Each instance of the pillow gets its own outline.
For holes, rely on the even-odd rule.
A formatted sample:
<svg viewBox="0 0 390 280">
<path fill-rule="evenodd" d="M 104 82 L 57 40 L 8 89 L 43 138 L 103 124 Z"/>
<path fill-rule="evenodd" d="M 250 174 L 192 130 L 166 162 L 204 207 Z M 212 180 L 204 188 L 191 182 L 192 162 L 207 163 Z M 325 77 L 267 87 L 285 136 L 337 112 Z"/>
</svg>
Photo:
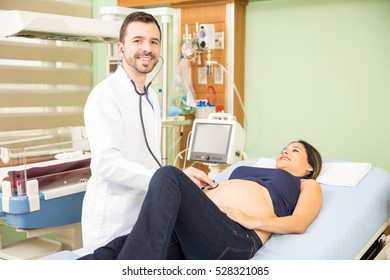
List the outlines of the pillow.
<svg viewBox="0 0 390 280">
<path fill-rule="evenodd" d="M 353 187 L 357 185 L 371 169 L 372 165 L 371 163 L 340 162 L 323 162 L 322 170 L 316 180 L 321 184 L 339 186 Z M 267 158 L 260 158 L 255 162 L 253 166 L 257 167 L 270 168 L 275 168 L 276 160 Z"/>
</svg>

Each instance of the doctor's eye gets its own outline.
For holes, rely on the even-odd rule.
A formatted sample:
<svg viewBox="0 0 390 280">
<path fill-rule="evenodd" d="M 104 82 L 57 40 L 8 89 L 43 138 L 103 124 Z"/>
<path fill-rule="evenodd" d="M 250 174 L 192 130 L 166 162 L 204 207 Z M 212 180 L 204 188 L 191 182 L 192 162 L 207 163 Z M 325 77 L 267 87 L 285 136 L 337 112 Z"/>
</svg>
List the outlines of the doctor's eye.
<svg viewBox="0 0 390 280">
<path fill-rule="evenodd" d="M 134 40 L 130 41 L 135 44 L 143 43 L 142 42 L 142 38 L 136 37 L 132 39 Z"/>
</svg>

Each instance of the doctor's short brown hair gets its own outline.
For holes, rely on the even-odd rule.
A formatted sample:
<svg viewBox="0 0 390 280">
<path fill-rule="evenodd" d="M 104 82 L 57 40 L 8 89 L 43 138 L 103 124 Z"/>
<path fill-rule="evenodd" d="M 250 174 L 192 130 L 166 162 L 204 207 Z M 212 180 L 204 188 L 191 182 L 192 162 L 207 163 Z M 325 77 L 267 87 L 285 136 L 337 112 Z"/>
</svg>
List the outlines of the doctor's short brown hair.
<svg viewBox="0 0 390 280">
<path fill-rule="evenodd" d="M 120 30 L 119 39 L 120 42 L 124 43 L 124 39 L 126 35 L 127 26 L 132 23 L 134 22 L 153 23 L 157 25 L 160 35 L 160 41 L 161 39 L 161 29 L 157 20 L 150 14 L 141 11 L 137 11 L 130 14 L 125 18 L 123 22 Z"/>
</svg>

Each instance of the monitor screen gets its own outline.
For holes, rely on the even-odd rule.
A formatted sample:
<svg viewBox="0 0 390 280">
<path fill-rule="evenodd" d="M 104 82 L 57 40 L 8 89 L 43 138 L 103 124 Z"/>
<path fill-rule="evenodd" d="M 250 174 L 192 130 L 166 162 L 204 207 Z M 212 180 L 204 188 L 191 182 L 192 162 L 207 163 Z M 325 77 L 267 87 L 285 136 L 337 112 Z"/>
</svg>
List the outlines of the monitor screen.
<svg viewBox="0 0 390 280">
<path fill-rule="evenodd" d="M 229 146 L 231 139 L 232 128 L 232 124 L 220 123 L 203 123 L 199 122 L 201 123 L 196 123 L 192 133 L 192 144 L 190 150 L 190 160 L 202 161 L 206 162 L 215 163 L 225 163 L 227 160 L 229 150 Z"/>
</svg>

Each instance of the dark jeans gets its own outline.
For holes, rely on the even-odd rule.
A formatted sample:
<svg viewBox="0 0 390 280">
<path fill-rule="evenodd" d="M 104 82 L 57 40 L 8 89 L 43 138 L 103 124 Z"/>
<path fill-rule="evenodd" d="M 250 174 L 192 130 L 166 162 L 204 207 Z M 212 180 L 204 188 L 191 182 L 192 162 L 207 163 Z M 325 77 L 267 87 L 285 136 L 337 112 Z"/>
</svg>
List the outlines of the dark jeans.
<svg viewBox="0 0 390 280">
<path fill-rule="evenodd" d="M 173 166 L 166 166 L 157 170 L 150 183 L 148 192 L 146 196 L 137 221 L 131 232 L 127 235 L 116 238 L 106 245 L 95 250 L 93 254 L 82 257 L 81 259 L 169 259 L 251 259 L 262 245 L 261 241 L 254 231 L 246 229 L 226 216 L 183 172 Z"/>
</svg>

